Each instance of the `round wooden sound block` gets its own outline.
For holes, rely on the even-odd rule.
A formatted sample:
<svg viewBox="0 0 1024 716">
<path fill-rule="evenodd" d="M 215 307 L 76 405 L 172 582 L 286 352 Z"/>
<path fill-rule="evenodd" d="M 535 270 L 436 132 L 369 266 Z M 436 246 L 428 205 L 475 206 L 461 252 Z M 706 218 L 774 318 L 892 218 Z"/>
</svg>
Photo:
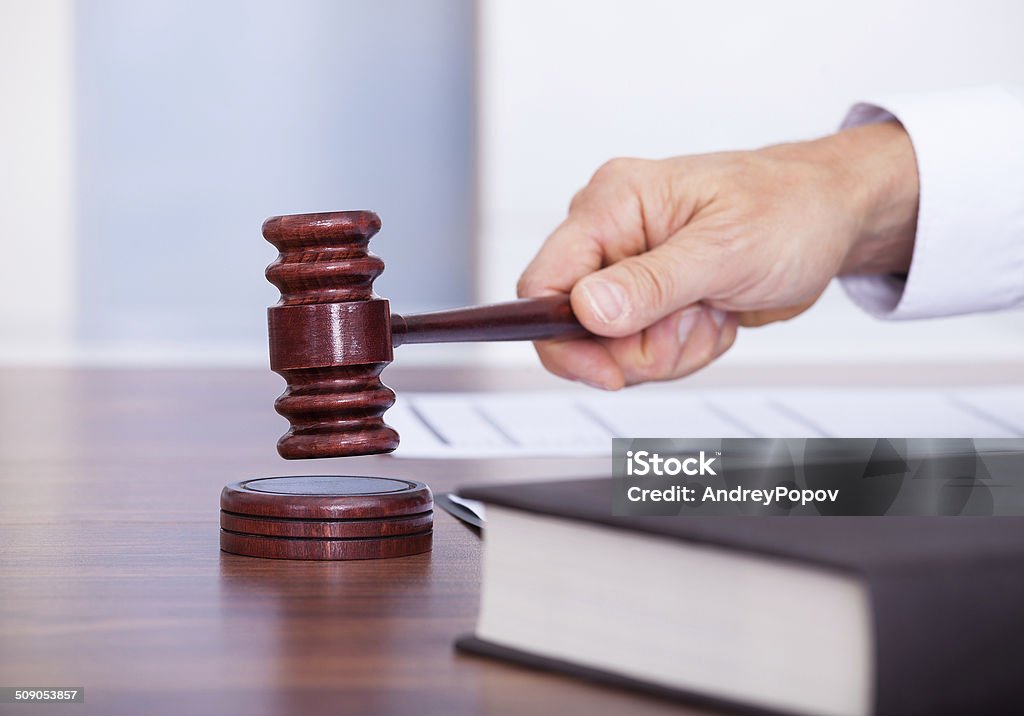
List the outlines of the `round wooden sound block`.
<svg viewBox="0 0 1024 716">
<path fill-rule="evenodd" d="M 428 487 L 419 482 L 390 478 L 351 476 L 294 476 L 251 479 L 225 486 L 221 495 L 221 550 L 231 553 L 264 558 L 314 560 L 347 560 L 398 557 L 430 551 L 432 539 L 432 496 Z"/>
</svg>

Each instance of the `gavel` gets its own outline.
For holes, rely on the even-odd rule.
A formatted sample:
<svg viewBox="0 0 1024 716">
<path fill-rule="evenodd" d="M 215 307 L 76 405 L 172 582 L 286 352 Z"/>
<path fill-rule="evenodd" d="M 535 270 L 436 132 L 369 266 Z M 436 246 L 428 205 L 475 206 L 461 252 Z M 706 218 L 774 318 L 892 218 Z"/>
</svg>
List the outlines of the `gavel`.
<svg viewBox="0 0 1024 716">
<path fill-rule="evenodd" d="M 285 379 L 288 388 L 275 402 L 276 411 L 289 420 L 291 428 L 277 443 L 278 452 L 285 459 L 338 457 L 392 452 L 399 444 L 399 434 L 384 422 L 384 412 L 395 403 L 395 393 L 380 381 L 380 373 L 393 359 L 393 349 L 403 344 L 554 339 L 588 335 L 573 315 L 567 295 L 407 315 L 391 313 L 388 300 L 373 294 L 373 282 L 384 270 L 383 260 L 368 251 L 368 242 L 381 228 L 380 218 L 369 210 L 274 216 L 262 224 L 263 237 L 278 249 L 280 255 L 266 270 L 266 278 L 281 291 L 280 302 L 268 309 L 268 320 L 271 369 Z"/>
</svg>

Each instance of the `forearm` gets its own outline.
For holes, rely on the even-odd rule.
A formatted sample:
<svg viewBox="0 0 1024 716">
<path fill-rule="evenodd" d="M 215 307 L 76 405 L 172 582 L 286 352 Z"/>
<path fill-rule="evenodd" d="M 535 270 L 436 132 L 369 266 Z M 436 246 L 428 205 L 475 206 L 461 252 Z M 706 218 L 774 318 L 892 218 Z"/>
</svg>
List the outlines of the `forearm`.
<svg viewBox="0 0 1024 716">
<path fill-rule="evenodd" d="M 910 138 L 899 123 L 891 121 L 843 130 L 829 138 L 841 156 L 842 166 L 849 168 L 850 193 L 857 198 L 857 209 L 861 224 L 857 236 L 840 270 L 840 274 L 879 274 L 906 273 L 910 267 L 916 231 L 919 199 L 919 186 L 917 164 Z"/>
<path fill-rule="evenodd" d="M 1021 97 L 1000 87 L 977 87 L 876 98 L 853 106 L 843 125 L 848 127 L 878 123 L 892 125 L 895 118 L 911 139 L 920 188 L 911 267 L 893 271 L 907 274 L 905 281 L 895 281 L 874 271 L 865 263 L 844 272 L 843 284 L 850 296 L 862 307 L 876 316 L 892 319 L 932 317 L 993 310 L 1024 304 L 1024 195 L 1020 190 L 1020 179 L 1024 174 L 1024 143 L 1020 142 L 1024 119 L 1024 102 Z"/>
<path fill-rule="evenodd" d="M 897 121 L 888 121 L 847 129 L 816 140 L 766 147 L 761 153 L 806 165 L 809 170 L 799 175 L 799 180 L 816 182 L 822 184 L 824 204 L 806 207 L 806 221 L 812 221 L 811 212 L 818 210 L 829 216 L 830 233 L 819 238 L 841 250 L 836 271 L 839 275 L 900 274 L 908 272 L 913 253 L 917 224 L 919 189 L 917 162 L 909 136 Z M 793 177 L 779 176 L 779 182 L 795 181 Z"/>
</svg>

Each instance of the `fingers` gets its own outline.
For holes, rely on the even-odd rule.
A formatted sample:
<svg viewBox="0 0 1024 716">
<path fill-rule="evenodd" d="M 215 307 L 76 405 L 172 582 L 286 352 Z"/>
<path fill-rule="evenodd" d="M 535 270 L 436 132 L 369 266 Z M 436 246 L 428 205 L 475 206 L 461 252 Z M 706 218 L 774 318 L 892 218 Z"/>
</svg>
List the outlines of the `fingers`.
<svg viewBox="0 0 1024 716">
<path fill-rule="evenodd" d="M 650 381 L 672 380 L 688 375 L 704 367 L 727 350 L 735 340 L 738 322 L 737 317 L 719 310 L 697 305 L 676 312 L 660 320 L 639 335 L 606 340 L 606 345 L 610 353 L 622 370 L 627 386 Z"/>
<path fill-rule="evenodd" d="M 640 333 L 623 337 L 540 342 L 535 345 L 545 367 L 557 375 L 609 390 L 649 381 L 670 380 L 688 375 L 702 368 L 723 354 L 735 341 L 739 316 L 701 305 L 693 305 L 672 313 Z"/>
<path fill-rule="evenodd" d="M 570 215 L 549 237 L 519 279 L 517 293 L 519 297 L 536 297 L 555 294 L 567 294 L 580 278 L 599 269 L 603 261 L 603 252 L 592 223 Z"/>
<path fill-rule="evenodd" d="M 554 374 L 569 380 L 582 382 L 593 387 L 609 390 L 617 390 L 626 384 L 622 369 L 611 355 L 607 347 L 598 340 L 589 338 L 571 340 L 535 342 L 535 346 L 544 367 Z"/>
<path fill-rule="evenodd" d="M 734 341 L 737 318 L 698 304 L 715 284 L 722 253 L 709 250 L 717 244 L 707 231 L 688 226 L 693 206 L 682 216 L 664 190 L 664 177 L 648 162 L 618 159 L 602 167 L 587 186 L 574 198 L 568 218 L 552 233 L 520 279 L 517 292 L 522 298 L 569 292 L 576 318 L 598 338 L 537 343 L 537 350 L 545 367 L 557 375 L 608 389 L 649 380 L 664 380 L 694 372 L 725 350 Z M 652 203 L 645 207 L 645 195 Z"/>
<path fill-rule="evenodd" d="M 698 239 L 680 236 L 676 236 L 645 253 L 627 258 L 581 279 L 572 289 L 571 298 L 575 314 L 588 330 L 602 336 L 621 337 L 637 333 L 675 312 L 704 298 L 711 287 L 715 270 L 709 263 Z"/>
<path fill-rule="evenodd" d="M 519 297 L 530 297 L 569 292 L 580 279 L 625 256 L 641 253 L 647 246 L 647 230 L 641 205 L 639 182 L 641 169 L 651 163 L 638 160 L 619 159 L 610 161 L 600 168 L 588 184 L 573 198 L 568 217 L 549 237 L 521 276 L 517 289 Z"/>
</svg>

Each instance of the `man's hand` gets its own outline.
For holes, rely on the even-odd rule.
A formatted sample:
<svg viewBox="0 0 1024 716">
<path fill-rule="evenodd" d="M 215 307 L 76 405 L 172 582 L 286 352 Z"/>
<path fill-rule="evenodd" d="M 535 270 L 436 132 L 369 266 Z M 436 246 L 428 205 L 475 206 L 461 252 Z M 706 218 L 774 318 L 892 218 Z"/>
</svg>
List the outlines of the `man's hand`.
<svg viewBox="0 0 1024 716">
<path fill-rule="evenodd" d="M 573 309 L 582 324 L 599 338 L 538 342 L 537 349 L 543 364 L 555 374 L 609 390 L 644 381 L 673 379 L 692 373 L 724 353 L 734 343 L 737 328 L 788 319 L 809 308 L 838 273 L 904 273 L 910 265 L 916 224 L 918 193 L 916 164 L 910 141 L 900 124 L 890 122 L 847 130 L 819 140 L 752 151 L 683 157 L 657 161 L 618 159 L 603 165 L 572 201 L 567 219 L 554 231 L 520 279 L 518 293 L 523 298 L 570 292 Z"/>
</svg>

